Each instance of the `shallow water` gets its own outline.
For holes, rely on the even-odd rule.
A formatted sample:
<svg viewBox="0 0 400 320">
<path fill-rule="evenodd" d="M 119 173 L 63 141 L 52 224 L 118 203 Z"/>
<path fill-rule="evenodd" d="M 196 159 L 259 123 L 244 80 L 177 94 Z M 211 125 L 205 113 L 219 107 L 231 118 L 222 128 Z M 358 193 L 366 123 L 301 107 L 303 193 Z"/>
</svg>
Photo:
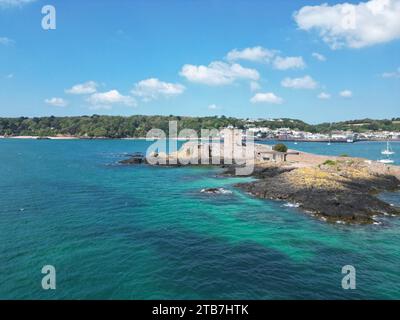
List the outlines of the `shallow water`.
<svg viewBox="0 0 400 320">
<path fill-rule="evenodd" d="M 321 299 L 400 298 L 400 218 L 384 217 L 381 225 L 359 226 L 333 225 L 317 220 L 282 202 L 266 201 L 253 198 L 233 188 L 232 184 L 248 178 L 222 178 L 217 176 L 219 169 L 201 168 L 162 168 L 143 166 L 123 166 L 116 163 L 128 153 L 145 150 L 150 143 L 143 141 L 109 140 L 78 141 L 18 140 L 1 139 L 0 144 L 0 299 L 51 299 L 55 298 L 128 299 L 187 299 L 191 298 L 212 299 Z M 336 155 L 345 153 L 377 160 L 384 143 L 331 144 L 300 143 L 291 147 L 310 152 Z M 57 290 L 47 292 L 41 288 L 41 268 L 47 264 L 54 265 L 57 271 Z M 349 291 L 341 289 L 341 267 L 349 264 L 355 266 L 357 273 L 357 289 Z M 223 187 L 233 193 L 212 195 L 199 192 L 208 187 Z M 400 204 L 399 193 L 389 193 L 382 196 L 390 202 Z M 397 151 L 395 160 L 399 162 L 400 144 L 393 144 L 393 149 Z"/>
</svg>

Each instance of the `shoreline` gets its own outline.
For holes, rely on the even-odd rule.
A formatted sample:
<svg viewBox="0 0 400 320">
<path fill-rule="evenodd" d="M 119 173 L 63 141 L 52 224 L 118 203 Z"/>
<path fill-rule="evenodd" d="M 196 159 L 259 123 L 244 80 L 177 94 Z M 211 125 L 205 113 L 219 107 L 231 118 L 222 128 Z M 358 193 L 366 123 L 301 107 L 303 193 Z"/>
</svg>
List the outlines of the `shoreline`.
<svg viewBox="0 0 400 320">
<path fill-rule="evenodd" d="M 44 137 L 38 136 L 0 136 L 0 139 L 29 140 L 147 140 L 151 141 L 159 139 L 157 138 L 135 137 L 120 138 L 102 137 L 93 137 L 71 136 L 42 136 Z M 178 138 L 169 138 L 165 140 L 170 140 L 185 141 L 192 140 L 194 139 Z"/>
<path fill-rule="evenodd" d="M 363 224 L 380 224 L 379 217 L 388 216 L 400 216 L 400 209 L 377 197 L 383 192 L 400 190 L 400 166 L 382 164 L 375 161 L 359 158 L 324 156 L 307 153 L 300 153 L 300 157 L 305 157 L 309 160 L 277 165 L 257 165 L 255 171 L 251 176 L 258 180 L 252 182 L 234 184 L 238 188 L 255 197 L 263 199 L 284 201 L 295 204 L 304 213 L 330 223 Z"/>
<path fill-rule="evenodd" d="M 135 137 L 114 138 L 110 137 L 94 137 L 72 136 L 1 136 L 0 134 L 0 139 L 4 139 L 37 140 L 147 140 L 151 141 L 156 140 L 159 138 Z M 388 142 L 386 141 L 395 142 L 400 142 L 400 139 L 392 139 L 388 140 L 382 139 L 357 140 L 352 142 L 330 140 L 297 140 L 289 139 L 291 140 L 273 139 L 254 139 L 255 142 L 273 142 L 282 143 L 286 142 L 311 143 L 327 143 L 329 142 L 333 144 L 352 144 L 370 142 Z M 173 138 L 170 138 L 168 137 L 164 140 L 190 141 L 188 140 L 200 140 L 200 136 L 199 139 Z"/>
<path fill-rule="evenodd" d="M 263 199 L 284 201 L 294 204 L 305 213 L 324 221 L 332 223 L 363 224 L 379 224 L 377 218 L 385 216 L 400 216 L 400 207 L 395 207 L 376 196 L 385 191 L 400 191 L 400 166 L 385 164 L 363 158 L 332 156 L 319 155 L 295 150 L 288 150 L 286 154 L 287 161 L 266 160 L 254 157 L 254 170 L 246 176 L 255 178 L 256 181 L 234 184 L 235 187 L 255 197 Z M 212 166 L 224 169 L 221 175 L 236 177 L 235 171 L 238 165 L 224 165 L 222 160 L 222 164 L 194 164 L 190 166 Z M 186 166 L 181 164 L 169 164 L 170 159 L 174 159 L 178 154 L 160 154 L 160 161 L 165 159 L 165 163 L 149 164 L 156 166 Z M 134 157 L 119 161 L 123 165 L 139 165 L 147 162 L 146 160 Z M 187 154 L 188 142 L 178 151 L 179 156 Z M 268 145 L 256 144 L 259 152 Z M 206 193 L 213 193 L 213 190 L 204 189 Z"/>
</svg>

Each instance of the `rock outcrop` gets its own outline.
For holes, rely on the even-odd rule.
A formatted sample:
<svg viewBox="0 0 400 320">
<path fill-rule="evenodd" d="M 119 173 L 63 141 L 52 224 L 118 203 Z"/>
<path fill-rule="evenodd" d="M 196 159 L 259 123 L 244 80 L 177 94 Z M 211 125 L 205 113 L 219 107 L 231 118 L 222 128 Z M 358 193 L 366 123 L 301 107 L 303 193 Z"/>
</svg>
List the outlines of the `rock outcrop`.
<svg viewBox="0 0 400 320">
<path fill-rule="evenodd" d="M 390 170 L 385 170 L 380 166 L 361 159 L 351 159 L 330 160 L 316 167 L 286 168 L 272 166 L 263 170 L 259 180 L 249 183 L 236 184 L 236 186 L 257 197 L 268 199 L 283 200 L 298 204 L 301 209 L 314 215 L 322 217 L 328 221 L 333 222 L 342 221 L 350 223 L 374 223 L 373 217 L 377 215 L 400 215 L 400 210 L 376 197 L 377 193 L 387 190 L 398 190 L 400 186 L 400 181 L 395 175 L 389 174 Z"/>
<path fill-rule="evenodd" d="M 237 184 L 236 186 L 257 197 L 268 199 L 282 200 L 294 203 L 303 210 L 331 222 L 366 223 L 374 223 L 374 216 L 381 215 L 400 215 L 400 209 L 381 200 L 377 197 L 378 193 L 387 190 L 398 190 L 400 186 L 400 167 L 357 158 L 323 156 L 290 150 L 286 153 L 283 161 L 278 161 L 275 153 L 271 153 L 272 147 L 255 143 L 253 154 L 239 153 L 238 158 L 253 161 L 254 169 L 249 175 L 258 180 L 252 182 Z M 223 154 L 223 144 L 187 142 L 176 152 L 170 154 L 162 153 L 152 153 L 152 161 L 134 154 L 128 159 L 120 162 L 124 164 L 131 164 L 146 163 L 156 165 L 174 166 L 191 165 L 212 165 L 212 157 Z M 235 170 L 240 164 L 240 160 L 226 166 L 222 157 L 220 164 L 214 164 L 225 169 L 224 175 L 235 175 Z M 223 193 L 220 188 L 203 189 L 202 193 L 217 194 Z M 206 162 L 199 161 L 199 155 L 205 155 Z"/>
</svg>

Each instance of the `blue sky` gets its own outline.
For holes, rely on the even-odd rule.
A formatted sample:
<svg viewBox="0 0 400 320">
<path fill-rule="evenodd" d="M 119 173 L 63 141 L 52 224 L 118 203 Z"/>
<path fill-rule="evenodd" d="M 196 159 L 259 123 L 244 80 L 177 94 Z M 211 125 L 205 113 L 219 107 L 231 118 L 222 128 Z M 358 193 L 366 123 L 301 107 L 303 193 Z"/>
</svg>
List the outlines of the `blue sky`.
<svg viewBox="0 0 400 320">
<path fill-rule="evenodd" d="M 123 115 L 141 114 L 188 115 L 196 116 L 223 115 L 248 118 L 272 118 L 283 117 L 298 118 L 312 123 L 369 117 L 374 118 L 400 117 L 400 0 L 350 1 L 346 8 L 341 1 L 259 0 L 206 0 L 80 1 L 0 0 L 0 116 L 25 116 L 102 114 Z M 56 30 L 42 30 L 42 7 L 49 4 L 56 8 Z"/>
</svg>

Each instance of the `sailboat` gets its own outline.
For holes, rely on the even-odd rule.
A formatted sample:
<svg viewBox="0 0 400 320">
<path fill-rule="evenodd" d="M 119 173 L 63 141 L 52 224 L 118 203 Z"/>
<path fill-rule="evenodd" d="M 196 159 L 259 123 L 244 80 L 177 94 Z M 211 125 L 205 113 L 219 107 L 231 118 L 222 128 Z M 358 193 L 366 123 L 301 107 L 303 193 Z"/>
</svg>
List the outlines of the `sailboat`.
<svg viewBox="0 0 400 320">
<path fill-rule="evenodd" d="M 393 155 L 395 152 L 391 149 L 389 141 L 387 141 L 387 144 L 386 149 L 381 151 L 381 154 L 386 155 L 386 158 L 384 159 L 378 160 L 378 162 L 386 164 L 390 164 L 394 163 L 394 160 L 390 159 L 390 155 Z"/>
<path fill-rule="evenodd" d="M 329 142 L 327 144 L 329 147 L 331 144 L 331 139 L 332 133 L 331 124 L 330 122 L 330 126 L 329 131 L 330 129 L 329 134 Z"/>
<path fill-rule="evenodd" d="M 392 155 L 396 153 L 391 149 L 389 141 L 387 141 L 387 146 L 385 150 L 382 150 L 381 154 L 386 155 Z"/>
</svg>

